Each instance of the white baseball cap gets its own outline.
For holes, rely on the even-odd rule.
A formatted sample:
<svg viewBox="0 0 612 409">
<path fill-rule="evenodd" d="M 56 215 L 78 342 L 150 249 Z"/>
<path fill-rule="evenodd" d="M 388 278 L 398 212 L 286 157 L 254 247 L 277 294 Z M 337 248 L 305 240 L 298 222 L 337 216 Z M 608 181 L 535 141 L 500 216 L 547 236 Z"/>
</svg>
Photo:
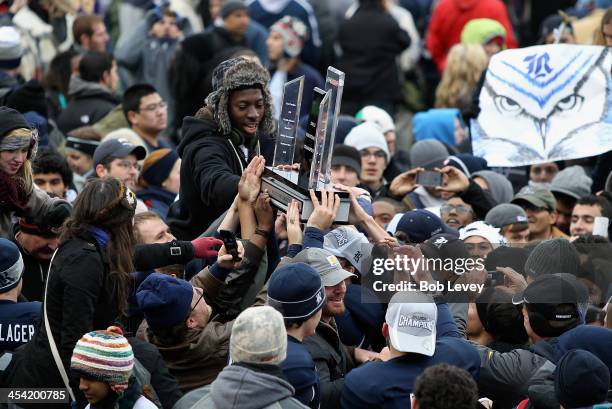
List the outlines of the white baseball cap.
<svg viewBox="0 0 612 409">
<path fill-rule="evenodd" d="M 389 328 L 389 334 L 390 342 L 393 348 L 401 352 L 410 352 L 428 356 L 433 356 L 435 351 L 436 339 L 437 307 L 432 297 L 416 291 L 412 292 L 398 292 L 391 299 L 386 313 L 385 320 Z"/>
</svg>

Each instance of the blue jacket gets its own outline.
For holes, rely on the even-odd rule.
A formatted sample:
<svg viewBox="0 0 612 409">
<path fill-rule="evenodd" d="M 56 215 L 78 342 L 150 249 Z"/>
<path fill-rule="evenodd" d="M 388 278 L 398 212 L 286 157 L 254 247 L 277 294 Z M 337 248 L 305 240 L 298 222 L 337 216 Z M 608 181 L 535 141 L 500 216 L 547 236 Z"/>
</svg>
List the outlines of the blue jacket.
<svg viewBox="0 0 612 409">
<path fill-rule="evenodd" d="M 295 389 L 294 397 L 302 403 L 314 409 L 319 408 L 320 392 L 319 377 L 313 360 L 310 354 L 306 349 L 303 343 L 288 335 L 287 353 L 286 358 L 281 364 L 284 376 Z"/>
<path fill-rule="evenodd" d="M 439 304 L 438 309 L 438 318 L 436 326 L 437 336 L 435 354 L 430 357 L 423 355 L 410 353 L 384 362 L 370 362 L 350 372 L 345 379 L 341 400 L 342 409 L 409 408 L 411 404 L 410 398 L 415 380 L 426 368 L 441 363 L 447 363 L 461 368 L 467 371 L 474 379 L 478 379 L 480 363 L 480 358 L 476 349 L 465 340 L 457 336 L 458 332 L 446 304 Z"/>
<path fill-rule="evenodd" d="M 6 350 L 12 350 L 29 342 L 34 334 L 41 316 L 41 303 L 37 301 L 30 302 L 16 303 L 9 300 L 0 300 L 0 352 Z"/>
</svg>

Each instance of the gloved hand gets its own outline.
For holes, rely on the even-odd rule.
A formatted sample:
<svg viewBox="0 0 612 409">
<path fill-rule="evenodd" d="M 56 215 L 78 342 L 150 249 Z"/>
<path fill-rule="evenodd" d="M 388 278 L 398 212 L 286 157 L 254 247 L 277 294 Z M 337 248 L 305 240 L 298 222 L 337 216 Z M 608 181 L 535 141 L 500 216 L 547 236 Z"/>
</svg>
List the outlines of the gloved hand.
<svg viewBox="0 0 612 409">
<path fill-rule="evenodd" d="M 195 251 L 194 256 L 196 258 L 202 258 L 217 257 L 218 251 L 223 244 L 223 241 L 213 237 L 201 237 L 191 241 L 191 242 L 194 247 Z"/>
</svg>

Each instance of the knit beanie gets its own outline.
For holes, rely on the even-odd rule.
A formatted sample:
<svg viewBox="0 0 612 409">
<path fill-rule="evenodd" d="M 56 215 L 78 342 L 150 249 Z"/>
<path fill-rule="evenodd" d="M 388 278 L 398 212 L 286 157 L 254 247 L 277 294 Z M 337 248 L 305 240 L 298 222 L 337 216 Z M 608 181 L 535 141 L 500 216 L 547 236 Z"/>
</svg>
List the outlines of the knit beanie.
<svg viewBox="0 0 612 409">
<path fill-rule="evenodd" d="M 247 10 L 247 6 L 245 5 L 244 1 L 240 0 L 225 0 L 222 4 L 220 11 L 220 15 L 222 19 L 224 19 L 234 12 L 238 10 Z"/>
<path fill-rule="evenodd" d="M 556 174 L 551 183 L 550 191 L 554 193 L 560 193 L 565 194 L 575 199 L 579 199 L 590 194 L 593 181 L 585 172 L 582 166 L 575 165 L 566 168 Z"/>
<path fill-rule="evenodd" d="M 140 178 L 146 182 L 149 185 L 161 187 L 162 183 L 167 179 L 171 172 L 174 165 L 179 158 L 178 154 L 173 149 L 163 148 L 165 149 L 160 149 L 153 152 L 144 160 Z"/>
<path fill-rule="evenodd" d="M 284 52 L 291 58 L 299 56 L 309 35 L 308 28 L 300 19 L 290 16 L 284 16 L 270 27 L 270 32 L 277 32 L 282 35 L 284 42 Z"/>
<path fill-rule="evenodd" d="M 526 275 L 536 278 L 542 275 L 561 273 L 567 273 L 575 276 L 579 276 L 581 270 L 579 254 L 574 246 L 567 240 L 563 238 L 558 238 L 550 240 L 546 240 L 540 243 L 534 248 L 526 262 L 524 270 Z"/>
<path fill-rule="evenodd" d="M 512 199 L 514 195 L 514 192 L 512 184 L 506 177 L 496 172 L 489 170 L 483 170 L 472 173 L 472 177 L 479 177 L 485 180 L 488 186 L 488 190 L 493 198 L 498 204 L 505 203 L 509 203 Z"/>
<path fill-rule="evenodd" d="M 411 148 L 409 153 L 411 166 L 414 168 L 417 167 L 422 167 L 427 169 L 431 169 L 435 167 L 440 167 L 448 156 L 448 151 L 440 141 L 436 140 L 423 140 L 415 143 Z"/>
<path fill-rule="evenodd" d="M 269 305 L 259 307 L 251 307 L 243 311 L 236 319 L 232 327 L 230 341 L 230 356 L 233 362 L 277 365 L 286 359 L 287 341 L 287 335 L 282 314 Z"/>
<path fill-rule="evenodd" d="M 362 108 L 355 116 L 355 118 L 361 121 L 366 122 L 372 122 L 376 124 L 381 130 L 384 133 L 391 131 L 395 131 L 395 124 L 392 117 L 385 110 L 372 105 Z"/>
<path fill-rule="evenodd" d="M 20 87 L 11 92 L 6 99 L 6 103 L 8 107 L 13 108 L 22 113 L 33 111 L 41 115 L 42 117 L 47 118 L 48 114 L 44 89 L 38 81 L 34 80 L 30 80 Z"/>
<path fill-rule="evenodd" d="M 264 115 L 259 126 L 259 133 L 268 134 L 272 134 L 275 128 L 273 116 L 272 99 L 268 87 L 268 83 L 270 79 L 268 71 L 258 63 L 241 58 L 236 58 L 229 61 L 225 61 L 215 68 L 213 72 L 213 91 L 206 97 L 206 106 L 213 111 L 214 118 L 219 126 L 220 130 L 223 135 L 230 135 L 232 131 L 232 125 L 229 113 L 229 100 L 231 92 L 238 89 L 255 88 L 261 89 L 264 101 Z"/>
<path fill-rule="evenodd" d="M 26 136 L 6 136 L 13 130 L 22 128 L 31 129 L 30 125 L 20 113 L 14 109 L 2 106 L 0 106 L 0 151 L 15 150 L 24 148 L 29 146 L 30 150 L 28 154 L 28 159 L 32 159 L 35 155 L 37 148 L 38 140 L 36 132 L 32 132 Z"/>
<path fill-rule="evenodd" d="M 331 166 L 346 166 L 352 168 L 356 172 L 358 176 L 361 174 L 361 159 L 360 154 L 354 147 L 343 144 L 336 144 L 333 148 L 332 158 L 331 162 Z"/>
<path fill-rule="evenodd" d="M 131 347 L 120 328 L 112 326 L 105 330 L 93 331 L 86 334 L 78 341 L 73 351 L 71 362 L 71 370 L 84 378 L 108 383 L 110 389 L 119 395 L 127 389 L 134 364 L 134 355 Z"/>
<path fill-rule="evenodd" d="M 0 29 L 0 69 L 14 69 L 20 66 L 23 50 L 21 44 L 21 34 L 12 26 L 2 26 Z"/>
<path fill-rule="evenodd" d="M 371 122 L 365 122 L 358 125 L 349 132 L 344 141 L 344 144 L 355 147 L 359 151 L 370 148 L 378 148 L 385 152 L 387 163 L 390 159 L 390 155 L 386 141 L 384 136 L 380 129 L 376 125 Z"/>
<path fill-rule="evenodd" d="M 574 349 L 566 353 L 558 362 L 554 373 L 555 381 L 555 394 L 560 404 L 566 409 L 585 408 L 597 404 L 606 402 L 610 383 L 610 371 L 604 362 L 597 356 L 588 351 L 579 349 Z"/>
<path fill-rule="evenodd" d="M 170 328 L 186 320 L 189 314 L 193 297 L 193 288 L 191 284 L 184 280 L 160 273 L 152 273 L 141 283 L 137 290 L 136 295 L 137 302 L 140 309 L 142 311 L 149 326 L 153 331 L 163 328 Z"/>
<path fill-rule="evenodd" d="M 474 172 L 486 170 L 488 166 L 486 159 L 469 154 L 463 153 L 458 154 L 449 156 L 443 163 L 444 166 L 452 166 L 458 169 L 464 173 L 467 177 L 471 177 Z"/>
<path fill-rule="evenodd" d="M 17 286 L 22 277 L 24 270 L 24 263 L 20 252 L 17 246 L 12 242 L 4 238 L 0 238 L 0 294 L 8 292 Z"/>
</svg>

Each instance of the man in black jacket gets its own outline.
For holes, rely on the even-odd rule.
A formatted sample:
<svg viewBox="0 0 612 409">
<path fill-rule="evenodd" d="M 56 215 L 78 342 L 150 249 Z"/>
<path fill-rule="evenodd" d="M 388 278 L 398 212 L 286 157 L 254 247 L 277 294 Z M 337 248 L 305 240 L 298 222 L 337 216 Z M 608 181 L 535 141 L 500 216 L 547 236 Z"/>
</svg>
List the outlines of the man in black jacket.
<svg viewBox="0 0 612 409">
<path fill-rule="evenodd" d="M 117 66 L 112 55 L 102 52 L 90 51 L 83 56 L 79 64 L 78 75 L 72 75 L 69 85 L 69 95 L 70 101 L 68 105 L 58 118 L 57 122 L 60 129 L 65 134 L 76 128 L 88 125 L 92 125 L 107 115 L 119 102 L 114 95 L 118 84 Z"/>
<path fill-rule="evenodd" d="M 213 92 L 207 97 L 205 107 L 199 110 L 195 117 L 186 117 L 183 124 L 183 138 L 177 149 L 178 154 L 182 157 L 180 199 L 172 205 L 168 217 L 169 224 L 175 236 L 180 239 L 190 240 L 198 236 L 217 218 L 230 207 L 237 193 L 240 177 L 249 162 L 262 153 L 260 146 L 260 135 L 273 133 L 274 125 L 272 116 L 271 97 L 268 90 L 269 75 L 266 70 L 258 64 L 241 58 L 235 58 L 224 62 L 217 67 L 213 76 Z"/>
</svg>

